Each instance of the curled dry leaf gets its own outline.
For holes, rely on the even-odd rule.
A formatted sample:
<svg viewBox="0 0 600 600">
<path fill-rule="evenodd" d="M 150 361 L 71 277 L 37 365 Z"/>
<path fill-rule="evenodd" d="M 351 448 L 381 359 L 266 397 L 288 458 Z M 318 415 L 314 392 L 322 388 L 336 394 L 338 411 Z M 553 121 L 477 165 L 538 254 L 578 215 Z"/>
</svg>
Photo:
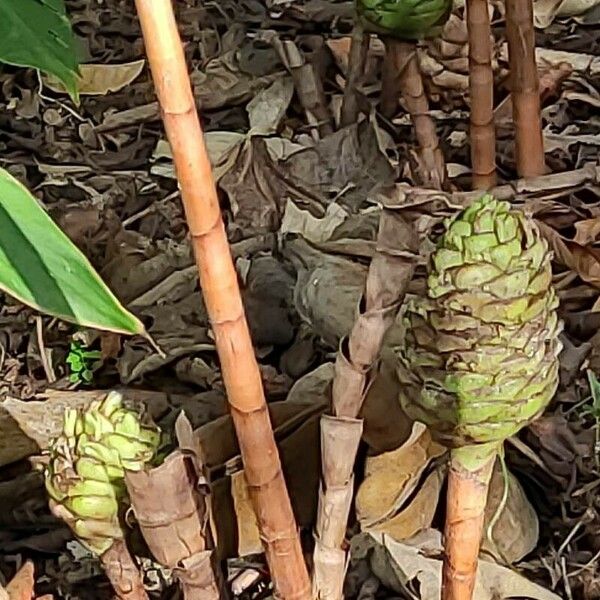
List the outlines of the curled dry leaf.
<svg viewBox="0 0 600 600">
<path fill-rule="evenodd" d="M 554 252 L 554 257 L 556 261 L 573 270 L 586 282 L 600 288 L 600 250 L 566 239 L 557 231 L 548 225 L 540 221 L 537 221 L 540 230 Z"/>
<path fill-rule="evenodd" d="M 364 529 L 383 533 L 398 541 L 406 540 L 431 527 L 437 507 L 444 478 L 444 468 L 440 467 L 432 472 L 425 480 L 412 501 L 406 508 L 388 520 L 371 528 L 367 527 Z"/>
<path fill-rule="evenodd" d="M 113 64 L 84 64 L 79 67 L 80 74 L 77 79 L 78 90 L 80 95 L 105 95 L 112 92 L 116 92 L 122 89 L 134 81 L 141 74 L 146 61 L 142 59 L 131 63 Z M 43 79 L 45 85 L 55 92 L 67 94 L 68 92 L 57 78 L 50 76 L 45 76 Z"/>
<path fill-rule="evenodd" d="M 575 233 L 574 242 L 584 246 L 596 242 L 600 234 L 600 217 L 595 217 L 593 218 L 579 221 L 575 223 L 576 235 Z"/>
<path fill-rule="evenodd" d="M 409 495 L 414 491 L 424 470 L 431 461 L 445 452 L 445 448 L 433 441 L 427 428 L 421 423 L 414 424 L 411 436 L 404 444 L 397 449 L 377 456 L 368 458 L 365 469 L 365 479 L 358 491 L 356 498 L 356 510 L 358 518 L 363 528 L 370 528 L 390 518 L 406 501 Z M 429 483 L 429 487 L 434 487 L 434 483 Z"/>
<path fill-rule="evenodd" d="M 484 536 L 481 548 L 483 552 L 489 554 L 499 562 L 513 563 L 521 559 L 535 548 L 539 535 L 539 524 L 536 512 L 527 498 L 523 489 L 518 480 L 512 473 L 508 472 L 508 480 L 505 482 L 499 460 L 497 460 L 490 484 L 485 512 Z M 506 501 L 492 531 L 491 541 L 487 534 L 488 527 L 495 517 L 505 492 L 506 485 L 508 494 Z"/>
<path fill-rule="evenodd" d="M 217 183 L 235 164 L 243 142 L 247 138 L 244 134 L 231 131 L 213 131 L 204 133 L 204 138 L 213 170 L 213 177 Z M 155 164 L 151 167 L 151 173 L 165 177 L 175 179 L 175 172 L 172 161 L 172 152 L 169 143 L 165 138 L 158 141 L 152 156 L 152 160 Z"/>
<path fill-rule="evenodd" d="M 420 540 L 415 539 L 415 544 L 397 542 L 391 537 L 379 532 L 371 532 L 356 536 L 352 541 L 352 555 L 356 559 L 369 557 L 372 571 L 382 582 L 385 586 L 402 595 L 410 581 L 420 590 L 420 600 L 440 600 L 442 557 L 441 535 L 422 535 Z M 527 579 L 511 569 L 483 560 L 479 564 L 473 600 L 500 600 L 512 598 L 525 598 L 533 600 L 560 600 L 559 596 Z M 440 558 L 430 558 L 438 554 Z"/>
<path fill-rule="evenodd" d="M 569 17 L 575 17 L 580 21 L 585 21 L 585 17 L 586 13 L 590 13 L 600 4 L 599 0 L 537 0 L 534 4 L 534 23 L 537 28 L 546 28 L 558 17 L 568 18 Z"/>
<path fill-rule="evenodd" d="M 284 77 L 276 80 L 266 88 L 260 91 L 247 105 L 246 109 L 248 113 L 250 125 L 250 134 L 259 135 L 265 135 L 275 133 L 279 126 L 280 122 L 284 116 L 291 101 L 294 91 L 294 85 L 293 80 L 289 77 Z"/>
</svg>

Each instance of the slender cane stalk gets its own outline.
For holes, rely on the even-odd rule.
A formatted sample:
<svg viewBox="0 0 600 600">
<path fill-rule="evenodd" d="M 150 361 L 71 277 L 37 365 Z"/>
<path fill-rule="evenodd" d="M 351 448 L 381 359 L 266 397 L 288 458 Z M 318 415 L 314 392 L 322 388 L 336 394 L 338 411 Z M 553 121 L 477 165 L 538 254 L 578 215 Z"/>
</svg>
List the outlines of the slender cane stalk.
<svg viewBox="0 0 600 600">
<path fill-rule="evenodd" d="M 442 583 L 442 600 L 471 600 L 476 580 L 479 551 L 482 537 L 485 511 L 489 485 L 497 452 L 497 444 L 478 447 L 465 447 L 451 451 L 451 462 L 448 478 L 447 507 L 445 530 L 445 548 Z"/>
<path fill-rule="evenodd" d="M 419 148 L 420 167 L 421 171 L 419 178 L 422 185 L 436 189 L 444 189 L 447 178 L 446 168 L 444 158 L 436 131 L 435 123 L 429 112 L 429 105 L 425 91 L 416 53 L 416 43 L 403 41 L 389 37 L 386 41 L 386 56 L 382 96 L 382 110 L 391 111 L 393 97 L 397 105 L 398 91 L 402 95 L 407 109 L 412 119 Z"/>
<path fill-rule="evenodd" d="M 358 95 L 358 88 L 361 78 L 363 77 L 370 39 L 370 35 L 365 32 L 363 24 L 358 20 L 354 26 L 351 38 L 351 44 L 348 62 L 346 82 L 342 104 L 341 111 L 340 123 L 342 127 L 348 126 L 356 122 L 359 114 Z"/>
<path fill-rule="evenodd" d="M 401 93 L 401 75 L 396 68 L 397 62 L 393 46 L 392 47 L 389 43 L 385 45 L 385 52 L 382 65 L 381 82 L 380 111 L 383 116 L 388 119 L 392 119 L 395 115 L 399 105 L 399 100 Z"/>
<path fill-rule="evenodd" d="M 496 160 L 493 86 L 494 82 L 491 62 L 492 58 L 492 37 L 487 0 L 468 0 L 466 4 L 468 34 L 469 38 L 469 75 L 471 104 L 470 125 L 472 175 L 472 185 L 474 189 L 490 189 L 496 184 Z"/>
<path fill-rule="evenodd" d="M 516 156 L 517 171 L 521 177 L 532 177 L 543 175 L 545 171 L 545 162 L 540 107 L 539 80 L 535 55 L 535 35 L 533 23 L 533 11 L 532 0 L 506 0 L 506 31 L 508 44 L 512 99 L 513 103 L 513 117 L 515 128 Z"/>
<path fill-rule="evenodd" d="M 332 415 L 322 417 L 321 425 L 322 479 L 315 535 L 313 598 L 320 600 L 340 600 L 347 561 L 343 544 L 353 492 L 353 468 L 364 422 L 358 418 L 367 391 L 371 373 L 379 355 L 385 333 L 394 320 L 413 272 L 418 250 L 417 236 L 411 225 L 401 217 L 384 210 L 381 218 L 377 244 L 377 252 L 369 267 L 362 309 L 347 340 L 342 341 L 336 360 L 332 392 Z"/>
<path fill-rule="evenodd" d="M 242 303 L 239 286 L 222 219 L 216 190 L 186 67 L 183 50 L 170 0 L 136 0 L 146 48 L 167 134 L 171 147 L 197 263 L 202 290 L 214 333 L 232 417 L 238 438 L 250 495 L 256 515 L 276 593 L 282 599 L 310 599 L 310 583 L 272 429 L 259 372 Z"/>
</svg>

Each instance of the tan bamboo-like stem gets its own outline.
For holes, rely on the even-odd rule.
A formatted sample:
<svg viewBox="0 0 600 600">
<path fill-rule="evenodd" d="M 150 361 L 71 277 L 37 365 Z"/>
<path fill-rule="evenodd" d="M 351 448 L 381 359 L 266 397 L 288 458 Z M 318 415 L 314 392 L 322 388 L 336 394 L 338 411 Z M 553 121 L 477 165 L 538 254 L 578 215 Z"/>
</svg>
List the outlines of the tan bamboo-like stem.
<svg viewBox="0 0 600 600">
<path fill-rule="evenodd" d="M 144 588 L 140 572 L 129 552 L 124 541 L 125 540 L 115 540 L 110 548 L 102 554 L 100 558 L 107 577 L 111 583 L 118 600 L 148 600 L 148 596 Z"/>
<path fill-rule="evenodd" d="M 363 24 L 358 20 L 354 26 L 351 38 L 351 44 L 348 62 L 346 82 L 341 109 L 340 125 L 343 127 L 348 126 L 356 122 L 359 114 L 358 95 L 357 88 L 364 73 L 370 40 L 369 34 L 365 32 Z"/>
<path fill-rule="evenodd" d="M 384 71 L 384 87 L 389 86 L 392 90 L 382 92 L 383 100 L 386 104 L 382 109 L 390 110 L 387 106 L 388 101 L 391 109 L 392 98 L 398 98 L 397 91 L 401 94 L 407 109 L 412 119 L 419 148 L 420 168 L 419 178 L 422 185 L 436 189 L 443 189 L 446 185 L 447 175 L 445 162 L 436 131 L 435 122 L 429 113 L 429 104 L 424 87 L 416 52 L 416 43 L 389 38 L 386 41 L 386 67 Z"/>
<path fill-rule="evenodd" d="M 469 76 L 471 107 L 470 118 L 470 129 L 472 176 L 472 185 L 474 189 L 489 189 L 496 184 L 496 161 L 494 107 L 494 82 L 492 66 L 492 35 L 487 0 L 468 0 L 466 4 L 467 23 L 469 39 Z"/>
<path fill-rule="evenodd" d="M 508 45 L 512 100 L 513 104 L 513 117 L 515 128 L 516 161 L 518 174 L 523 177 L 535 177 L 545 173 L 545 160 L 540 108 L 539 79 L 535 56 L 535 35 L 533 21 L 533 9 L 532 0 L 506 0 L 506 32 Z"/>
<path fill-rule="evenodd" d="M 342 341 L 336 360 L 332 392 L 332 415 L 324 416 L 321 421 L 322 478 L 315 535 L 313 586 L 313 597 L 319 600 L 341 600 L 347 560 L 343 544 L 353 493 L 353 468 L 364 422 L 359 417 L 372 372 L 378 358 L 385 333 L 394 320 L 412 274 L 418 250 L 418 238 L 411 225 L 400 215 L 384 210 L 381 217 L 377 243 L 377 252 L 369 267 L 363 301 L 359 315 L 348 338 Z"/>
<path fill-rule="evenodd" d="M 170 143 L 196 259 L 202 291 L 214 333 L 232 418 L 237 434 L 250 496 L 256 515 L 276 593 L 282 599 L 309 599 L 310 583 L 272 429 L 260 376 L 242 303 L 237 276 L 230 253 L 215 186 L 189 79 L 182 46 L 170 0 L 136 0 L 146 48 L 168 138 Z"/>
<path fill-rule="evenodd" d="M 447 508 L 444 538 L 444 559 L 442 581 L 442 600 L 472 600 L 478 565 L 478 558 L 482 536 L 488 489 L 496 456 L 496 452 L 488 453 L 482 458 L 466 461 L 464 459 L 472 449 L 465 448 L 451 451 L 451 462 L 448 477 Z"/>
</svg>

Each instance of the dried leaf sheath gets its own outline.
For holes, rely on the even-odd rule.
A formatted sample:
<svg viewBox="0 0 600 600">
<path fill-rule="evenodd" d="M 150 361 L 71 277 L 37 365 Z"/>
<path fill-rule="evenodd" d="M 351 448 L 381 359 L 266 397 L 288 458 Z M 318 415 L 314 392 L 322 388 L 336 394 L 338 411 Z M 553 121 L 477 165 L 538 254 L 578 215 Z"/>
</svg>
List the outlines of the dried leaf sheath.
<svg viewBox="0 0 600 600">
<path fill-rule="evenodd" d="M 232 416 L 238 439 L 247 480 L 277 594 L 283 599 L 310 598 L 310 585 L 297 530 L 266 405 L 260 376 L 241 299 L 238 282 L 222 220 L 215 187 L 190 84 L 182 48 L 170 0 L 136 0 L 148 56 L 179 181 L 199 272 L 202 290 L 214 333 Z"/>
<path fill-rule="evenodd" d="M 123 540 L 117 540 L 113 544 L 101 557 L 102 564 L 107 577 L 111 583 L 115 591 L 116 597 L 120 600 L 148 600 L 148 596 L 143 586 L 142 580 L 139 571 L 132 558 Z"/>
<path fill-rule="evenodd" d="M 162 564 L 174 570 L 174 575 L 181 581 L 185 600 L 218 600 L 220 596 L 218 582 L 211 564 L 212 547 L 208 521 L 208 508 L 205 503 L 205 499 L 197 490 L 198 480 L 191 455 L 176 450 L 159 467 L 126 473 L 126 481 L 133 510 L 145 539 L 154 557 Z"/>
<path fill-rule="evenodd" d="M 363 305 L 348 339 L 343 341 L 337 356 L 332 392 L 333 415 L 321 418 L 322 482 L 315 535 L 316 543 L 314 555 L 313 597 L 324 600 L 339 600 L 342 596 L 342 588 L 346 566 L 346 553 L 342 548 L 353 492 L 353 468 L 362 432 L 362 421 L 358 416 L 366 394 L 371 373 L 379 354 L 385 333 L 394 320 L 413 271 L 418 245 L 416 234 L 402 216 L 384 210 L 381 217 L 376 253 L 369 268 Z"/>
<path fill-rule="evenodd" d="M 492 58 L 492 35 L 487 0 L 469 0 L 466 4 L 467 21 L 469 40 L 469 76 L 471 107 L 470 120 L 471 160 L 473 177 L 472 184 L 474 189 L 489 189 L 496 184 L 496 158 L 494 112 L 494 80 L 491 62 Z"/>
<path fill-rule="evenodd" d="M 521 177 L 532 177 L 543 175 L 545 171 L 545 161 L 541 123 L 539 87 L 539 79 L 535 56 L 535 35 L 533 21 L 533 9 L 532 0 L 506 0 L 506 31 L 508 44 L 512 102 L 515 133 L 517 171 Z"/>
<path fill-rule="evenodd" d="M 389 37 L 386 41 L 386 53 L 384 77 L 384 92 L 382 92 L 382 109 L 389 114 L 395 112 L 395 104 L 392 111 L 392 102 L 397 103 L 398 93 L 401 93 L 408 112 L 412 119 L 418 144 L 419 166 L 420 172 L 418 177 L 420 184 L 435 189 L 444 189 L 447 178 L 444 156 L 441 150 L 434 120 L 429 113 L 429 104 L 424 87 L 416 52 L 416 45 L 411 42 L 400 41 Z"/>
</svg>

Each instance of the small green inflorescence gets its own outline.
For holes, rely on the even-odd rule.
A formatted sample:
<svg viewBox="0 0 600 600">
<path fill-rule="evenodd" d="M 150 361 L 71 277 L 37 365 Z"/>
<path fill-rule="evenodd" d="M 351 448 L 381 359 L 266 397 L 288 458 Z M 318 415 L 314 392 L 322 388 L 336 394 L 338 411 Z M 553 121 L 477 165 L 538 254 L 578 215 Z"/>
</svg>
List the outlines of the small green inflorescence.
<svg viewBox="0 0 600 600">
<path fill-rule="evenodd" d="M 452 7 L 452 0 L 357 0 L 357 13 L 367 28 L 375 31 L 383 35 L 387 35 L 408 41 L 438 36 L 450 15 Z"/>
<path fill-rule="evenodd" d="M 542 412 L 554 395 L 558 381 L 561 324 L 557 315 L 558 299 L 552 285 L 551 254 L 536 225 L 519 210 L 486 195 L 446 223 L 446 230 L 428 264 L 427 296 L 411 300 L 406 305 L 403 320 L 405 335 L 404 346 L 399 349 L 399 375 L 401 386 L 401 403 L 410 417 L 428 424 L 437 440 L 450 448 L 499 443 L 513 435 Z"/>
<path fill-rule="evenodd" d="M 122 396 L 116 392 L 110 392 L 104 400 L 94 402 L 85 410 L 66 409 L 64 420 L 63 433 L 50 445 L 50 460 L 45 475 L 45 483 L 50 499 L 50 506 L 54 514 L 66 521 L 80 541 L 92 551 L 100 555 L 110 548 L 113 542 L 123 537 L 120 521 L 120 517 L 127 502 L 127 496 L 124 478 L 125 470 L 139 471 L 153 459 L 160 442 L 160 432 L 156 427 L 142 424 L 138 413 L 123 407 Z"/>
</svg>

